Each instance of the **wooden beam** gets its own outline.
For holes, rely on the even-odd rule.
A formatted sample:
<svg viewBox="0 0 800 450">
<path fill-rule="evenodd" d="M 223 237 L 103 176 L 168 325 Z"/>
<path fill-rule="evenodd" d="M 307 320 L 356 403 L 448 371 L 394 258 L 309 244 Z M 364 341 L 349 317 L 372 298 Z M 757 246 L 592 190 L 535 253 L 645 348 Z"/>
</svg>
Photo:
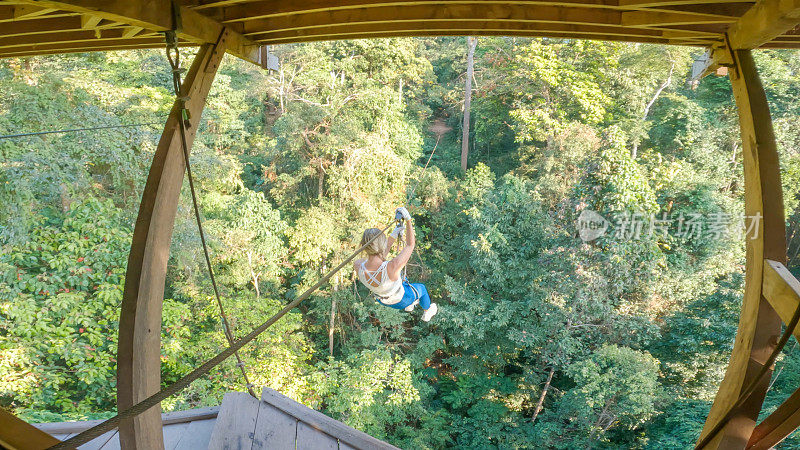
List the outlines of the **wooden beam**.
<svg viewBox="0 0 800 450">
<path fill-rule="evenodd" d="M 690 78 L 690 82 L 696 82 L 708 75 L 716 72 L 722 67 L 727 68 L 734 67 L 733 56 L 728 48 L 722 43 L 713 44 L 710 49 L 693 63 Z"/>
<path fill-rule="evenodd" d="M 446 29 L 442 30 L 426 29 L 427 30 L 407 31 L 374 32 L 357 35 L 335 35 L 322 38 L 317 37 L 305 38 L 288 38 L 281 40 L 264 40 L 263 43 L 269 45 L 275 45 L 291 43 L 312 42 L 323 40 L 328 41 L 350 39 L 369 39 L 399 37 L 436 36 L 461 36 L 470 35 L 493 36 L 540 37 L 593 40 L 602 41 L 631 42 L 632 38 L 637 42 L 661 44 L 687 45 L 679 40 L 640 36 L 633 38 L 628 36 L 617 36 L 606 34 L 600 34 L 547 31 L 549 32 L 521 31 L 504 29 L 500 30 L 472 29 Z M 688 45 L 703 47 L 707 43 L 693 43 Z"/>
<path fill-rule="evenodd" d="M 784 323 L 789 323 L 797 308 L 800 303 L 800 283 L 782 263 L 766 259 L 765 264 L 763 284 L 763 295 L 780 317 Z M 800 327 L 793 330 L 793 334 L 800 340 Z"/>
<path fill-rule="evenodd" d="M 743 152 L 745 187 L 745 214 L 749 217 L 761 216 L 758 226 L 758 235 L 746 237 L 746 264 L 745 289 L 738 329 L 729 365 L 699 439 L 703 440 L 739 399 L 740 394 L 762 368 L 777 343 L 781 329 L 781 319 L 762 294 L 764 275 L 764 259 L 786 263 L 786 249 L 783 198 L 777 149 L 767 100 L 750 50 L 734 50 L 732 54 L 736 68 L 729 73 L 738 108 Z M 769 383 L 769 376 L 765 376 L 744 405 L 734 411 L 731 419 L 705 448 L 710 449 L 743 449 L 749 440 Z"/>
<path fill-rule="evenodd" d="M 669 5 L 661 6 L 657 8 L 649 8 L 646 10 L 651 10 L 672 11 L 702 15 L 712 15 L 737 19 L 747 12 L 753 6 L 753 2 L 737 2 L 735 3 L 705 4 Z"/>
<path fill-rule="evenodd" d="M 656 11 L 631 11 L 622 13 L 621 24 L 623 26 L 635 27 L 656 26 L 684 25 L 699 24 L 730 23 L 734 22 L 737 18 L 731 16 L 708 14 L 702 14 L 672 13 Z"/>
<path fill-rule="evenodd" d="M 544 6 L 534 8 L 517 5 L 492 5 L 486 6 L 461 4 L 450 7 L 432 8 L 428 6 L 408 6 L 401 9 L 393 7 L 381 7 L 305 14 L 274 18 L 261 19 L 244 22 L 244 34 L 249 36 L 279 31 L 297 30 L 331 26 L 335 25 L 382 24 L 396 23 L 401 21 L 412 22 L 457 20 L 486 22 L 490 21 L 505 22 L 552 22 L 578 24 L 620 25 L 621 15 L 619 11 L 578 7 Z"/>
<path fill-rule="evenodd" d="M 13 16 L 14 19 L 24 19 L 33 18 L 48 14 L 57 11 L 57 9 L 53 8 L 40 7 L 35 5 L 19 5 L 14 7 L 14 11 Z"/>
<path fill-rule="evenodd" d="M 117 407 L 122 411 L 160 390 L 160 345 L 162 304 L 169 250 L 180 191 L 183 182 L 185 167 L 179 130 L 180 110 L 177 101 L 173 106 L 156 150 L 144 190 L 135 227 L 128 261 L 119 327 L 117 386 Z M 230 36 L 226 28 L 215 45 L 204 44 L 196 56 L 184 80 L 182 95 L 189 98 L 186 106 L 190 114 L 191 125 L 187 130 L 186 140 L 190 149 L 195 138 L 206 99 Z M 163 449 L 163 440 L 159 408 L 153 408 L 133 419 L 124 421 L 119 426 L 120 441 L 125 449 Z"/>
<path fill-rule="evenodd" d="M 122 37 L 126 39 L 132 38 L 134 37 L 142 31 L 143 31 L 143 27 L 136 27 L 132 26 L 130 27 L 125 27 L 125 29 L 123 33 L 122 32 Z"/>
<path fill-rule="evenodd" d="M 0 408 L 0 448 L 14 450 L 45 449 L 57 444 L 61 441 L 47 433 L 38 429 L 4 410 Z"/>
<path fill-rule="evenodd" d="M 735 49 L 743 49 L 756 48 L 794 28 L 800 23 L 800 0 L 762 0 L 757 3 L 734 24 L 730 28 L 728 32 L 731 47 Z"/>
<path fill-rule="evenodd" d="M 18 0 L 29 4 L 85 14 L 91 14 L 109 20 L 158 32 L 162 32 L 172 28 L 172 11 L 171 0 L 151 0 L 147 2 L 137 2 L 125 0 Z M 181 18 L 182 28 L 179 33 L 179 37 L 196 43 L 215 43 L 223 28 L 222 24 L 202 14 L 183 6 L 179 8 Z M 258 45 L 233 30 L 229 30 L 228 52 L 253 63 L 260 64 Z"/>
<path fill-rule="evenodd" d="M 33 20 L 6 22 L 0 28 L 0 36 L 5 37 L 31 35 L 47 33 L 59 33 L 69 31 L 79 31 L 84 30 L 82 16 L 74 15 L 76 16 L 51 18 L 50 17 Z M 98 25 L 97 28 L 114 28 L 113 23 Z"/>
<path fill-rule="evenodd" d="M 307 29 L 270 32 L 258 36 L 259 40 L 277 41 L 281 40 L 288 41 L 301 38 L 315 38 L 319 40 L 325 40 L 337 35 L 347 38 L 355 38 L 367 34 L 399 32 L 418 32 L 422 34 L 429 32 L 434 34 L 439 31 L 451 30 L 494 31 L 526 31 L 543 33 L 548 31 L 563 32 L 573 32 L 577 34 L 588 34 L 618 36 L 637 36 L 661 38 L 664 33 L 660 30 L 627 28 L 623 27 L 555 23 L 549 22 L 513 22 L 448 20 L 444 21 L 400 22 L 386 24 L 382 23 L 378 24 L 339 25 Z M 697 37 L 697 34 L 690 32 L 682 32 L 683 37 Z"/>
<path fill-rule="evenodd" d="M 97 27 L 103 19 L 101 17 L 92 15 L 85 14 L 81 16 L 81 28 L 86 29 L 93 29 Z"/>
<path fill-rule="evenodd" d="M 225 23 L 258 19 L 281 17 L 291 15 L 319 13 L 330 13 L 351 10 L 362 10 L 377 8 L 391 8 L 395 10 L 397 17 L 402 17 L 406 9 L 410 7 L 420 7 L 443 10 L 461 7 L 475 7 L 484 8 L 489 12 L 496 9 L 510 6 L 529 7 L 550 6 L 570 6 L 604 8 L 613 8 L 617 6 L 617 0 L 464 0 L 346 0 L 307 0 L 303 1 L 291 0 L 263 0 L 227 7 L 221 9 L 217 18 Z"/>
<path fill-rule="evenodd" d="M 709 5 L 707 4 L 716 5 L 726 3 L 740 3 L 742 0 L 618 0 L 619 7 L 626 8 L 639 8 L 643 7 L 648 8 L 655 8 L 668 6 L 689 5 Z"/>
<path fill-rule="evenodd" d="M 191 0 L 186 2 L 186 6 L 196 9 L 202 9 L 218 7 L 226 6 L 249 2 L 252 2 L 252 0 Z"/>
<path fill-rule="evenodd" d="M 770 449 L 779 443 L 800 426 L 800 389 L 798 389 L 771 414 L 755 427 L 747 445 L 746 449 L 763 450 Z M 763 295 L 785 323 L 789 323 L 796 310 L 800 305 L 800 283 L 782 263 L 776 261 L 766 260 L 763 284 Z M 800 328 L 796 328 L 792 332 L 795 337 L 800 340 Z"/>
<path fill-rule="evenodd" d="M 132 39 L 115 39 L 67 43 L 41 44 L 22 46 L 18 46 L 4 49 L 0 49 L 0 57 L 12 57 L 31 56 L 39 54 L 78 53 L 97 51 L 122 50 L 145 48 L 164 48 L 163 38 L 159 37 L 139 37 Z"/>
<path fill-rule="evenodd" d="M 491 8 L 513 5 L 529 7 L 550 6 L 602 8 L 624 10 L 653 10 L 663 7 L 663 11 L 682 10 L 688 13 L 707 14 L 716 14 L 738 17 L 753 3 L 739 0 L 721 1 L 681 1 L 649 2 L 652 4 L 639 4 L 632 2 L 625 4 L 615 0 L 443 0 L 308 0 L 301 2 L 294 0 L 260 0 L 206 11 L 218 20 L 225 22 L 233 22 L 291 15 L 382 7 L 392 7 L 399 10 L 398 17 L 402 15 L 402 10 L 407 7 L 418 6 L 427 6 L 431 8 L 453 8 L 458 6 L 474 5 Z"/>
<path fill-rule="evenodd" d="M 746 448 L 754 450 L 767 450 L 772 448 L 781 442 L 800 426 L 800 389 L 798 389 L 772 413 L 768 416 L 754 429 Z"/>
<path fill-rule="evenodd" d="M 96 30 L 70 31 L 59 33 L 38 34 L 34 35 L 11 36 L 11 37 L 0 36 L 0 49 L 4 49 L 16 47 L 34 46 L 41 44 L 46 44 L 55 46 L 68 43 L 85 43 L 89 46 L 93 46 L 93 43 L 99 43 L 105 41 L 123 42 L 127 39 L 124 35 L 126 30 L 120 29 L 109 29 L 105 30 L 97 29 Z M 160 36 L 155 39 L 164 40 Z"/>
</svg>

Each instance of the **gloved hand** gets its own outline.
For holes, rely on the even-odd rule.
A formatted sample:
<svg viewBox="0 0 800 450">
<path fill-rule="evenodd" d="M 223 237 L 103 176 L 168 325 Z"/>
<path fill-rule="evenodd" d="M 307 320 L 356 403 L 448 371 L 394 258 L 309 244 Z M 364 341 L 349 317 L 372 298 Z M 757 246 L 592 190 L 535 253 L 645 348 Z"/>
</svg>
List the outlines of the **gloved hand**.
<svg viewBox="0 0 800 450">
<path fill-rule="evenodd" d="M 411 216 L 407 209 L 404 207 L 400 207 L 395 211 L 398 213 L 402 216 L 404 220 L 411 220 Z"/>
<path fill-rule="evenodd" d="M 405 228 L 403 224 L 402 223 L 398 225 L 397 225 L 394 230 L 390 233 L 390 236 L 396 240 L 400 238 L 404 233 Z"/>
</svg>

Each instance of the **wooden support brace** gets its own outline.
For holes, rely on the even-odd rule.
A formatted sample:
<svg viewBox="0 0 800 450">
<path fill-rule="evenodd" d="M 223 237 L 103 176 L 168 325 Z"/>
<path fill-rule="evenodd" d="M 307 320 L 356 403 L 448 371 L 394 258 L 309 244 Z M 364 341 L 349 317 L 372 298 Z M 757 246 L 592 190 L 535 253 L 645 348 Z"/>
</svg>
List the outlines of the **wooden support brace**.
<svg viewBox="0 0 800 450">
<path fill-rule="evenodd" d="M 4 410 L 0 409 L 0 448 L 14 450 L 44 449 L 62 442 L 47 433 L 38 429 Z"/>
<path fill-rule="evenodd" d="M 13 18 L 16 19 L 28 19 L 37 17 L 51 13 L 56 11 L 56 9 L 52 8 L 41 7 L 33 5 L 19 5 L 14 7 Z"/>
<path fill-rule="evenodd" d="M 141 27 L 125 27 L 123 32 L 122 34 L 122 38 L 127 39 L 135 37 L 138 33 L 139 33 L 144 29 Z"/>
<path fill-rule="evenodd" d="M 719 76 L 728 75 L 727 68 L 734 67 L 734 58 L 729 48 L 723 44 L 713 46 L 703 55 L 693 62 L 690 81 L 695 82 L 708 75 L 714 73 Z"/>
<path fill-rule="evenodd" d="M 117 374 L 118 410 L 124 410 L 160 390 L 160 342 L 163 295 L 169 250 L 177 207 L 185 170 L 185 165 L 179 130 L 180 111 L 177 101 L 172 109 L 155 153 L 144 191 L 134 232 L 128 263 L 120 317 Z M 201 47 L 184 79 L 182 96 L 189 96 L 186 106 L 190 113 L 190 125 L 186 137 L 190 150 L 196 134 L 207 96 L 228 41 L 228 29 L 224 29 L 216 44 L 206 44 Z M 134 419 L 121 422 L 119 430 L 121 446 L 126 449 L 164 449 L 160 412 L 155 407 Z"/>
<path fill-rule="evenodd" d="M 781 319 L 762 294 L 765 258 L 784 263 L 786 258 L 785 224 L 781 181 L 776 144 L 765 92 L 758 77 L 751 50 L 733 50 L 734 68 L 729 74 L 738 108 L 744 161 L 745 195 L 745 214 L 749 217 L 761 217 L 758 236 L 747 236 L 745 289 L 738 329 L 729 365 L 700 437 L 701 441 L 736 404 L 742 391 L 753 379 L 774 349 L 780 334 Z M 731 419 L 704 448 L 709 449 L 744 449 L 751 436 L 768 384 L 770 371 L 744 405 L 733 411 Z"/>
<path fill-rule="evenodd" d="M 779 443 L 800 426 L 800 389 L 798 389 L 771 414 L 755 427 L 746 448 L 764 450 L 771 448 Z M 766 260 L 763 285 L 763 294 L 785 323 L 789 322 L 800 304 L 800 282 L 789 271 L 784 265 L 776 261 Z M 799 327 L 792 331 L 795 338 L 800 339 L 800 332 Z"/>
<path fill-rule="evenodd" d="M 770 449 L 781 442 L 796 429 L 800 426 L 800 389 L 798 389 L 771 414 L 767 417 L 754 429 L 746 448 L 751 449 L 765 450 Z"/>
<path fill-rule="evenodd" d="M 782 263 L 771 260 L 766 260 L 764 268 L 763 291 L 763 295 L 778 314 L 784 323 L 789 323 L 797 308 L 800 303 L 800 283 Z M 800 326 L 793 330 L 793 335 L 800 341 Z"/>
<path fill-rule="evenodd" d="M 99 25 L 102 20 L 102 18 L 98 16 L 90 15 L 86 14 L 81 16 L 81 29 L 94 29 Z"/>
</svg>

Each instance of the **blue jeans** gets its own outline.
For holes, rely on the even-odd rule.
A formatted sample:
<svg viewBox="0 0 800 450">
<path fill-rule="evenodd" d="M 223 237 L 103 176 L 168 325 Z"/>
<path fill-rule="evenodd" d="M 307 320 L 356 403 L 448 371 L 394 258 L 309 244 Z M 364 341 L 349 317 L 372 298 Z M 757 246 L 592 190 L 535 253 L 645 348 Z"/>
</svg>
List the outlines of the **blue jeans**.
<svg viewBox="0 0 800 450">
<path fill-rule="evenodd" d="M 419 300 L 420 305 L 425 311 L 431 306 L 431 300 L 425 285 L 421 283 L 410 283 L 406 280 L 403 281 L 404 294 L 402 300 L 395 304 L 388 305 L 381 302 L 376 297 L 376 301 L 383 305 L 396 309 L 403 309 L 412 304 L 415 300 Z"/>
</svg>

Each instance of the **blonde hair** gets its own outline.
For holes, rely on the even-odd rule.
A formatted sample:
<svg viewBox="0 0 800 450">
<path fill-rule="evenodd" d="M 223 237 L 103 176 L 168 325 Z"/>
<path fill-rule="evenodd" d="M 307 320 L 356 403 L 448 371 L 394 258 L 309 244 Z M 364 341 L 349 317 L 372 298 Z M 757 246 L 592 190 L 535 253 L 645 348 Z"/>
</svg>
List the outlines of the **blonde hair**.
<svg viewBox="0 0 800 450">
<path fill-rule="evenodd" d="M 378 255 L 382 257 L 386 255 L 388 249 L 387 248 L 388 241 L 383 231 L 377 228 L 369 228 L 363 232 L 360 246 L 363 246 L 372 240 L 372 242 L 363 249 L 369 255 Z"/>
</svg>

